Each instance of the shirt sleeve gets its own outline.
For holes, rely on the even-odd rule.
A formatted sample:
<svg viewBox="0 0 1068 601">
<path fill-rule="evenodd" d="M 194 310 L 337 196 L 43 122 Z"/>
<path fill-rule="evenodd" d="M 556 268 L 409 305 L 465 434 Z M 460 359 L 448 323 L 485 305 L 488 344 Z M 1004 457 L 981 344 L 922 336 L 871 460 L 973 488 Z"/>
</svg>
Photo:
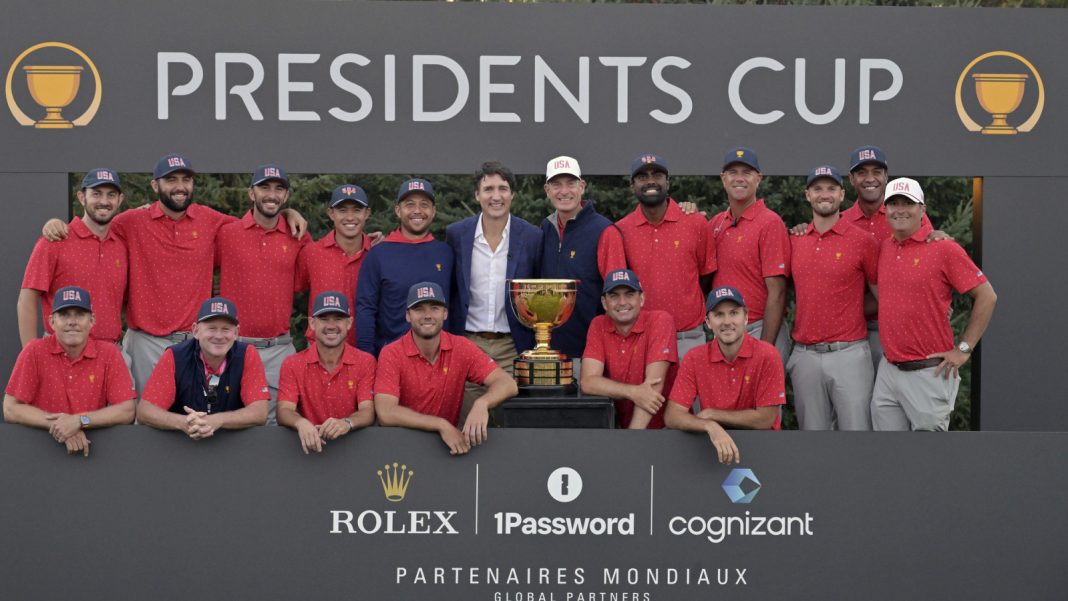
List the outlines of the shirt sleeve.
<svg viewBox="0 0 1068 601">
<path fill-rule="evenodd" d="M 597 316 L 591 322 L 587 332 L 586 341 L 586 346 L 583 352 L 582 358 L 587 358 L 596 360 L 602 363 L 606 362 L 602 332 L 603 328 L 603 320 L 606 316 Z"/>
<path fill-rule="evenodd" d="M 356 332 L 357 348 L 373 355 L 375 351 L 376 327 L 377 314 L 379 301 L 379 267 L 376 257 L 377 253 L 369 253 L 360 270 L 357 286 L 355 291 L 356 305 Z"/>
<path fill-rule="evenodd" d="M 757 375 L 757 386 L 754 403 L 756 407 L 784 405 L 786 401 L 785 392 L 785 379 L 783 366 L 777 350 L 769 344 L 762 354 L 761 364 Z"/>
<path fill-rule="evenodd" d="M 669 400 L 689 410 L 692 406 L 697 395 L 697 389 L 695 367 L 698 354 L 697 349 L 693 349 L 685 355 L 683 359 L 669 396 Z"/>
<path fill-rule="evenodd" d="M 374 358 L 368 354 L 361 354 L 361 361 L 357 364 L 360 374 L 357 380 L 357 391 L 356 400 L 357 406 L 361 402 L 373 400 L 375 391 L 376 373 L 376 362 Z"/>
<path fill-rule="evenodd" d="M 454 337 L 454 345 L 458 346 L 462 351 L 467 368 L 467 373 L 466 380 L 481 386 L 490 374 L 499 367 L 495 361 L 480 349 L 472 342 L 462 337 Z"/>
<path fill-rule="evenodd" d="M 399 399 L 401 386 L 399 366 L 404 359 L 402 351 L 397 345 L 388 345 L 383 348 L 378 360 L 375 376 L 374 388 L 375 392 L 392 396 Z"/>
<path fill-rule="evenodd" d="M 304 245 L 301 250 L 297 260 L 294 281 L 294 293 L 298 293 L 309 289 L 310 285 L 310 277 L 308 268 L 308 264 L 312 247 L 311 245 Z"/>
<path fill-rule="evenodd" d="M 270 399 L 270 394 L 262 361 L 255 347 L 250 345 L 245 350 L 245 363 L 242 375 L 241 386 L 241 399 L 243 404 L 247 406 L 254 402 Z"/>
<path fill-rule="evenodd" d="M 175 363 L 172 350 L 166 349 L 149 377 L 142 394 L 142 400 L 147 401 L 165 410 L 169 410 L 174 403 L 176 391 L 175 380 Z"/>
<path fill-rule="evenodd" d="M 40 382 L 40 378 L 33 350 L 36 345 L 36 339 L 19 353 L 5 391 L 9 395 L 26 404 L 34 404 L 37 391 Z"/>
<path fill-rule="evenodd" d="M 781 220 L 776 220 L 767 224 L 763 230 L 760 247 L 761 261 L 761 276 L 765 278 L 776 276 L 786 276 L 790 271 L 790 263 L 791 247 L 787 230 Z"/>
<path fill-rule="evenodd" d="M 598 268 L 602 278 L 612 271 L 628 268 L 622 235 L 618 227 L 613 224 L 603 230 L 598 241 L 597 252 Z"/>
<path fill-rule="evenodd" d="M 116 405 L 135 398 L 136 394 L 130 373 L 122 357 L 121 353 L 115 345 L 101 342 L 97 349 L 104 349 L 107 354 L 106 375 L 107 386 L 105 392 L 108 405 Z"/>
<path fill-rule="evenodd" d="M 647 326 L 649 340 L 646 349 L 645 366 L 660 361 L 665 361 L 672 363 L 678 363 L 678 349 L 674 321 L 671 315 L 665 312 L 657 312 Z"/>
<path fill-rule="evenodd" d="M 35 245 L 25 270 L 21 288 L 36 290 L 42 293 L 48 293 L 51 288 L 51 282 L 55 267 L 56 258 L 52 251 L 54 244 L 41 237 Z"/>
<path fill-rule="evenodd" d="M 877 241 L 871 236 L 867 236 L 864 240 L 862 266 L 866 282 L 873 285 L 877 283 L 877 270 L 879 253 Z"/>
<path fill-rule="evenodd" d="M 931 244 L 944 245 L 941 249 L 944 255 L 943 268 L 946 279 L 957 292 L 963 294 L 988 281 L 985 275 L 975 264 L 960 245 L 953 241 L 941 241 Z"/>
<path fill-rule="evenodd" d="M 300 366 L 298 362 L 302 362 L 301 355 L 302 354 L 298 353 L 285 358 L 281 366 L 279 376 L 278 394 L 277 399 L 279 402 L 284 401 L 295 403 L 299 406 L 300 400 L 300 386 L 299 377 L 297 371 Z"/>
<path fill-rule="evenodd" d="M 701 227 L 697 228 L 698 242 L 696 249 L 697 254 L 696 258 L 699 269 L 699 274 L 704 275 L 710 274 L 714 272 L 718 269 L 715 240 L 712 234 L 711 228 L 707 226 L 703 219 L 698 217 Z"/>
</svg>

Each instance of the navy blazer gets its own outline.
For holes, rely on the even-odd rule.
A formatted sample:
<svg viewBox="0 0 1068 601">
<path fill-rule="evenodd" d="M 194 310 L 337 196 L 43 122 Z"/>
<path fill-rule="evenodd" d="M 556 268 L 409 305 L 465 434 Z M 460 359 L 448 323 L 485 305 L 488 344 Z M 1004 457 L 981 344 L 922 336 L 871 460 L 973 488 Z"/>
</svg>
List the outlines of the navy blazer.
<svg viewBox="0 0 1068 601">
<path fill-rule="evenodd" d="M 463 334 L 470 304 L 470 282 L 473 246 L 479 214 L 449 225 L 446 229 L 446 242 L 454 251 L 454 282 L 450 315 L 453 334 Z M 539 272 L 542 232 L 539 228 L 512 214 L 508 239 L 506 279 L 519 279 L 536 278 Z M 534 331 L 520 323 L 514 314 L 508 294 L 506 281 L 502 281 L 499 285 L 505 289 L 506 314 L 517 353 L 534 347 Z"/>
</svg>

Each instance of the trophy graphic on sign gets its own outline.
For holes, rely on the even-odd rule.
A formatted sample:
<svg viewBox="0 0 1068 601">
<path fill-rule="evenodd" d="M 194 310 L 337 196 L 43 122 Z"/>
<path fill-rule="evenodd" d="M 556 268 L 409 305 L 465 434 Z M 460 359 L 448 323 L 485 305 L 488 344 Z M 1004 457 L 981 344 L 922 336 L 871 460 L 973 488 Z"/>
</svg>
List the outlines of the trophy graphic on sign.
<svg viewBox="0 0 1068 601">
<path fill-rule="evenodd" d="M 530 393 L 563 395 L 574 391 L 572 360 L 550 347 L 550 330 L 566 322 L 573 312 L 577 296 L 577 280 L 555 279 L 515 279 L 508 281 L 509 297 L 515 314 L 520 322 L 535 330 L 535 348 L 524 352 L 514 362 L 514 373 L 518 384 Z"/>
<path fill-rule="evenodd" d="M 80 86 L 80 80 L 83 67 L 79 66 L 24 66 L 29 91 L 34 101 L 46 109 L 46 116 L 34 124 L 34 128 L 49 129 L 66 129 L 73 128 L 73 123 L 62 116 L 61 111 L 75 99 Z"/>
<path fill-rule="evenodd" d="M 1025 87 L 1025 83 L 1029 76 L 1025 74 L 1009 74 L 975 73 L 971 75 L 975 81 L 977 97 L 982 108 L 992 115 L 992 123 L 981 130 L 982 134 L 1017 134 L 1017 129 L 1007 123 L 1007 116 L 1018 108 L 1023 98 Z"/>
</svg>

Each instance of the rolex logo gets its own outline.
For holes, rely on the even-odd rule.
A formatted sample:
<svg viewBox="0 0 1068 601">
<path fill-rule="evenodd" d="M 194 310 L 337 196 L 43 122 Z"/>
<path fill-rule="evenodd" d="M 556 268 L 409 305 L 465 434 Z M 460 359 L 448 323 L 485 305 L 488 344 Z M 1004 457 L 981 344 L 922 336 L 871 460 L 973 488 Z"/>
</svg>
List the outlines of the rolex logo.
<svg viewBox="0 0 1068 601">
<path fill-rule="evenodd" d="M 404 499 L 406 494 L 407 489 L 415 472 L 408 470 L 406 465 L 400 465 L 398 471 L 398 463 L 394 462 L 392 465 L 386 464 L 384 470 L 378 470 L 377 473 L 383 488 L 386 499 L 392 502 L 398 502 Z"/>
</svg>

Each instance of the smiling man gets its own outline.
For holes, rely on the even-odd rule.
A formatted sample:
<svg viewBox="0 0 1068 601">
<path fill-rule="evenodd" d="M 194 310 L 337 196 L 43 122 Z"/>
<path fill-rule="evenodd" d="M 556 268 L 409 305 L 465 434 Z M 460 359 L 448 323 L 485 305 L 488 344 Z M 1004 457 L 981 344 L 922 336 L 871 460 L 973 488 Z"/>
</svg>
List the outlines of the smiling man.
<svg viewBox="0 0 1068 601">
<path fill-rule="evenodd" d="M 254 346 L 238 340 L 238 315 L 236 305 L 226 298 L 214 297 L 203 302 L 192 328 L 193 339 L 171 346 L 165 351 L 147 383 L 137 414 L 138 421 L 158 429 L 182 431 L 194 440 L 205 439 L 221 429 L 242 429 L 265 424 L 269 394 L 262 363 Z"/>
<path fill-rule="evenodd" d="M 434 238 L 429 231 L 436 212 L 434 188 L 428 180 L 414 178 L 401 183 L 396 200 L 395 211 L 400 226 L 369 252 L 360 271 L 356 292 L 357 347 L 376 356 L 385 345 L 401 337 L 409 328 L 406 318 L 406 296 L 410 287 L 417 282 L 430 281 L 439 285 L 448 303 L 453 275 L 453 251 L 448 245 Z"/>
<path fill-rule="evenodd" d="M 133 422 L 135 392 L 129 373 L 114 342 L 93 340 L 90 335 L 95 323 L 89 291 L 74 286 L 57 289 L 52 301 L 52 311 L 49 320 L 54 335 L 32 340 L 19 354 L 7 386 L 3 404 L 3 415 L 6 422 L 48 430 L 53 439 L 64 446 L 70 454 L 80 453 L 88 457 L 90 443 L 84 430 Z"/>
<path fill-rule="evenodd" d="M 411 331 L 383 348 L 379 360 L 375 383 L 375 410 L 382 426 L 397 426 L 437 432 L 453 455 L 464 454 L 487 439 L 489 411 L 518 392 L 515 381 L 473 343 L 465 338 L 442 331 L 448 312 L 443 289 L 436 283 L 427 281 L 414 284 L 408 291 L 405 318 L 411 325 Z M 486 386 L 486 391 L 474 402 L 461 430 L 458 425 L 465 381 Z"/>
<path fill-rule="evenodd" d="M 665 413 L 665 423 L 669 428 L 708 433 L 721 463 L 740 462 L 740 451 L 724 428 L 749 429 L 780 429 L 780 406 L 785 403 L 785 384 L 783 366 L 777 350 L 771 344 L 747 335 L 746 328 L 749 317 L 745 301 L 737 288 L 719 287 L 710 292 L 707 301 L 706 324 L 715 336 L 714 340 L 688 353 L 682 362 L 671 392 Z M 691 409 L 698 396 L 701 409 L 695 416 Z"/>
<path fill-rule="evenodd" d="M 885 212 L 893 236 L 882 243 L 878 266 L 879 298 L 879 320 L 884 356 L 877 373 L 871 407 L 873 426 L 875 430 L 947 430 L 960 382 L 958 370 L 970 357 L 992 318 L 997 296 L 986 277 L 959 245 L 951 241 L 926 244 L 932 226 L 924 222 L 925 198 L 919 183 L 909 178 L 897 178 L 886 185 Z M 953 291 L 973 297 L 973 304 L 968 322 L 956 346 L 949 318 Z"/>
</svg>

